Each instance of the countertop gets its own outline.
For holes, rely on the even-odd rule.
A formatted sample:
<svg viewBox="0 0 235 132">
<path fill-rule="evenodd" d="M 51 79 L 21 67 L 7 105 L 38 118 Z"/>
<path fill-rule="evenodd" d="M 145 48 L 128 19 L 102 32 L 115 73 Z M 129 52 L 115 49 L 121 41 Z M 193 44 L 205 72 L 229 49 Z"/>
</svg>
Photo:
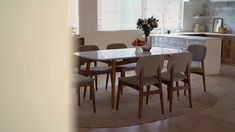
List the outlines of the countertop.
<svg viewBox="0 0 235 132">
<path fill-rule="evenodd" d="M 209 35 L 222 36 L 235 37 L 235 34 L 223 33 L 207 32 L 180 32 L 176 34 L 187 35 L 195 35 L 202 34 Z"/>
<path fill-rule="evenodd" d="M 217 40 L 222 38 L 210 37 L 197 36 L 193 36 L 189 34 L 187 35 L 188 34 L 176 33 L 172 33 L 170 34 L 150 34 L 150 36 L 154 36 L 167 37 L 179 38 L 186 39 L 190 39 L 205 40 Z"/>
</svg>

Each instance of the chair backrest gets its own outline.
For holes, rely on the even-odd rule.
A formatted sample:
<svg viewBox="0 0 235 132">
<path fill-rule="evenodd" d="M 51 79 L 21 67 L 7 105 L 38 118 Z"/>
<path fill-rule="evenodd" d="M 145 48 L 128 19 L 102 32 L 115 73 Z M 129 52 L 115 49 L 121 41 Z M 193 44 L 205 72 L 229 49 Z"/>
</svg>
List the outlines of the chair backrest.
<svg viewBox="0 0 235 132">
<path fill-rule="evenodd" d="M 137 65 L 135 71 L 137 76 L 140 75 L 141 70 L 142 68 L 144 69 L 144 73 L 143 76 L 146 77 L 157 76 L 158 71 L 158 67 L 161 72 L 163 66 L 164 58 L 164 56 L 160 55 L 156 55 L 154 56 L 145 56 L 141 58 L 137 61 Z"/>
<path fill-rule="evenodd" d="M 187 49 L 187 50 L 191 52 L 193 56 L 192 59 L 194 61 L 203 61 L 205 58 L 207 50 L 206 46 L 202 45 L 194 44 L 193 45 L 189 45 Z"/>
<path fill-rule="evenodd" d="M 106 49 L 116 49 L 127 48 L 126 44 L 120 43 L 112 43 L 108 45 L 107 45 Z"/>
<path fill-rule="evenodd" d="M 82 45 L 78 48 L 78 52 L 90 51 L 94 51 L 99 50 L 98 46 L 94 45 Z"/>
<path fill-rule="evenodd" d="M 172 67 L 173 64 L 174 66 L 174 71 L 175 73 L 186 72 L 187 66 L 191 66 L 190 65 L 192 61 L 192 53 L 188 52 L 184 53 L 182 53 L 174 54 L 168 58 L 167 70 L 170 71 Z"/>
<path fill-rule="evenodd" d="M 99 50 L 98 46 L 94 45 L 81 45 L 78 50 L 80 52 L 90 51 L 94 51 Z M 79 56 L 79 61 L 78 59 L 79 64 L 77 65 L 81 65 L 80 66 L 85 64 L 87 61 L 87 59 L 81 58 Z"/>
</svg>

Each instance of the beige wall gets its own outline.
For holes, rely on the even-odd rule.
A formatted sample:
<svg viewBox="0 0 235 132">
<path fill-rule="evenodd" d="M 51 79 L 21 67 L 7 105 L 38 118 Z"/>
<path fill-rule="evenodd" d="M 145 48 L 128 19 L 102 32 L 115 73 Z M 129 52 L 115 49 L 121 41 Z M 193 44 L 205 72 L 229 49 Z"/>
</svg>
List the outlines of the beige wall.
<svg viewBox="0 0 235 132">
<path fill-rule="evenodd" d="M 0 132 L 70 132 L 70 116 L 71 114 L 70 107 L 69 66 L 69 41 L 67 23 L 67 10 L 68 12 L 67 0 L 1 0 L 0 3 L 0 59 Z"/>
<path fill-rule="evenodd" d="M 131 46 L 131 42 L 137 37 L 138 37 L 142 34 L 144 34 L 142 32 L 137 30 L 135 31 L 125 31 L 105 32 L 98 32 L 97 29 L 97 0 L 80 0 L 80 35 L 83 37 L 85 37 L 85 43 L 88 44 L 94 44 L 98 45 L 102 49 L 106 47 L 107 44 L 114 42 L 121 42 L 125 43 L 129 46 Z M 192 16 L 189 16 L 190 18 L 185 19 L 184 23 L 185 25 L 185 29 L 183 30 L 187 31 L 192 30 L 192 20 L 193 20 Z M 205 1 L 207 0 L 192 0 L 195 1 L 200 2 L 200 3 Z M 188 11 L 184 11 L 191 13 L 192 11 L 190 8 Z M 111 19 L 115 19 L 115 15 L 113 18 L 109 18 Z M 193 9 L 196 7 L 192 7 Z"/>
<path fill-rule="evenodd" d="M 85 37 L 85 43 L 88 44 L 95 44 L 99 46 L 99 48 L 103 49 L 107 47 L 105 46 L 110 43 L 117 42 L 121 42 L 125 43 L 129 46 L 131 46 L 131 42 L 137 37 L 138 37 L 143 33 L 137 30 L 135 31 L 125 31 L 105 32 L 98 32 L 97 29 L 97 0 L 80 0 L 80 35 L 83 37 Z M 115 15 L 113 18 L 109 18 L 111 19 L 115 19 Z"/>
</svg>

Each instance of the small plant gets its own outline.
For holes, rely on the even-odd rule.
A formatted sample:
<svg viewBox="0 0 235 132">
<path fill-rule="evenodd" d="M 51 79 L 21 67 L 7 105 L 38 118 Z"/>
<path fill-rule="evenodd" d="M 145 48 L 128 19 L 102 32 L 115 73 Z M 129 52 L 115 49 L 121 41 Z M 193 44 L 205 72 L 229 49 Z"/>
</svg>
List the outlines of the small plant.
<svg viewBox="0 0 235 132">
<path fill-rule="evenodd" d="M 152 17 L 146 19 L 145 17 L 145 19 L 139 18 L 137 21 L 137 28 L 142 30 L 142 32 L 143 30 L 145 35 L 146 39 L 148 35 L 149 36 L 150 33 L 153 29 L 158 27 L 158 21 L 160 20 L 158 20 L 152 16 Z"/>
<path fill-rule="evenodd" d="M 133 43 L 132 41 L 132 45 L 135 46 L 144 46 L 145 44 L 145 43 L 142 39 L 141 41 L 138 37 L 138 39 L 135 39 Z"/>
</svg>

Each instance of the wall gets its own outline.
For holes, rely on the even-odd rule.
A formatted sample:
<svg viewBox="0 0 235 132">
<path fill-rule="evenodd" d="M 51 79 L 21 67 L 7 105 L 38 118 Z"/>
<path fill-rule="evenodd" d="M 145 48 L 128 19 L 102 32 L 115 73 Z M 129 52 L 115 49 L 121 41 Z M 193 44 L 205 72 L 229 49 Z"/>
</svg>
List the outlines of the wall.
<svg viewBox="0 0 235 132">
<path fill-rule="evenodd" d="M 71 112 L 70 109 L 70 89 L 69 82 L 70 52 L 67 20 L 68 16 L 67 0 L 37 0 L 1 0 L 0 3 L 0 59 L 0 104 L 0 132 L 71 132 L 70 123 Z"/>
<path fill-rule="evenodd" d="M 131 47 L 131 43 L 135 38 L 141 36 L 139 35 L 143 34 L 142 32 L 137 30 L 127 31 L 115 31 L 101 32 L 97 31 L 97 0 L 80 0 L 80 4 L 79 8 L 80 12 L 79 14 L 80 18 L 80 35 L 85 38 L 85 44 L 95 44 L 99 46 L 102 49 L 106 48 L 106 45 L 110 43 L 117 42 L 121 42 L 125 43 L 130 47 Z M 195 9 L 198 5 L 198 4 L 194 6 L 196 7 L 189 6 L 192 8 L 187 8 L 186 13 L 190 13 L 186 15 L 190 18 L 188 18 L 184 20 L 184 31 L 188 31 L 192 30 L 192 25 L 194 22 L 192 16 L 195 10 L 195 12 L 206 12 L 203 10 L 204 11 L 200 10 L 204 7 L 204 5 L 205 0 L 193 0 L 191 1 L 196 1 L 197 3 L 204 3 L 199 5 L 203 6 L 202 8 L 201 6 L 199 10 Z M 114 18 L 109 18 L 111 19 L 115 19 L 115 15 Z M 194 10 L 193 12 L 192 9 L 194 9 Z"/>
<path fill-rule="evenodd" d="M 200 1 L 185 1 L 184 3 L 183 18 L 183 31 L 192 31 L 193 29 L 193 25 L 196 23 L 203 24 L 202 20 L 198 19 L 194 19 L 193 16 L 196 14 L 201 14 L 205 15 L 204 11 L 203 10 L 203 3 Z"/>
<path fill-rule="evenodd" d="M 129 46 L 131 46 L 131 42 L 137 37 L 138 37 L 143 33 L 137 30 L 135 31 L 113 31 L 103 32 L 97 31 L 97 0 L 80 0 L 80 35 L 83 37 L 85 37 L 85 44 L 95 44 L 99 46 L 99 48 L 104 49 L 106 48 L 106 45 L 110 44 L 108 43 L 119 42 L 125 43 Z M 115 15 L 114 18 L 109 18 L 111 19 L 115 19 Z"/>
<path fill-rule="evenodd" d="M 207 24 L 208 24 L 208 30 L 211 31 L 213 23 L 213 18 L 223 18 L 224 24 L 226 24 L 228 28 L 228 33 L 235 33 L 235 2 L 208 2 L 207 7 L 208 8 L 207 13 L 209 17 Z"/>
</svg>

